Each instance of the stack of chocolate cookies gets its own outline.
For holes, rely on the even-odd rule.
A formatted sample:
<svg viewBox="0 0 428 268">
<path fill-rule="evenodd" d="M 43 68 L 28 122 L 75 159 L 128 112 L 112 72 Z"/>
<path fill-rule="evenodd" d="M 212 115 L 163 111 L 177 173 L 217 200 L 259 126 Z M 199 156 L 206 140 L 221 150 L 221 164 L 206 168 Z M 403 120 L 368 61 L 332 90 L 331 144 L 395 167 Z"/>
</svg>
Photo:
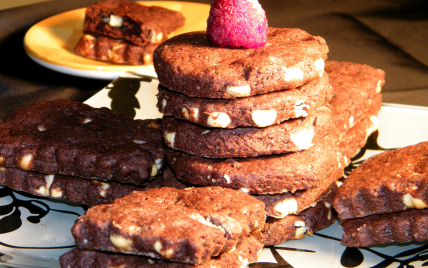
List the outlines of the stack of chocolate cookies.
<svg viewBox="0 0 428 268">
<path fill-rule="evenodd" d="M 277 244 L 289 239 L 301 238 L 308 233 L 331 224 L 335 219 L 329 200 L 333 197 L 336 186 L 336 179 L 342 176 L 343 169 L 339 165 L 338 148 L 341 135 L 335 125 L 329 103 L 333 94 L 327 75 L 324 71 L 324 61 L 327 57 L 328 48 L 324 40 L 298 29 L 284 29 L 270 28 L 266 46 L 255 49 L 222 48 L 211 45 L 205 32 L 186 33 L 172 38 L 160 45 L 154 54 L 154 65 L 160 83 L 157 107 L 163 114 L 163 138 L 167 146 L 166 155 L 167 163 L 178 180 L 189 186 L 218 186 L 242 191 L 255 197 L 265 203 L 268 218 L 265 227 L 253 233 L 265 245 Z"/>
<path fill-rule="evenodd" d="M 75 47 L 74 52 L 78 55 L 88 58 L 122 64 L 140 65 L 151 64 L 153 52 L 160 43 L 167 39 L 168 35 L 179 27 L 183 26 L 185 20 L 181 13 L 158 6 L 145 6 L 129 0 L 102 0 L 86 8 L 84 23 L 83 27 L 85 34 L 79 40 Z"/>
<path fill-rule="evenodd" d="M 8 186 L 15 190 L 28 192 L 40 196 L 58 199 L 90 206 L 107 203 L 111 203 L 114 199 L 125 196 L 133 191 L 162 186 L 161 173 L 164 163 L 164 149 L 161 137 L 161 123 L 159 119 L 151 120 L 135 120 L 106 108 L 96 109 L 85 104 L 64 100 L 40 101 L 19 109 L 4 117 L 4 121 L 0 126 L 0 184 Z"/>
</svg>

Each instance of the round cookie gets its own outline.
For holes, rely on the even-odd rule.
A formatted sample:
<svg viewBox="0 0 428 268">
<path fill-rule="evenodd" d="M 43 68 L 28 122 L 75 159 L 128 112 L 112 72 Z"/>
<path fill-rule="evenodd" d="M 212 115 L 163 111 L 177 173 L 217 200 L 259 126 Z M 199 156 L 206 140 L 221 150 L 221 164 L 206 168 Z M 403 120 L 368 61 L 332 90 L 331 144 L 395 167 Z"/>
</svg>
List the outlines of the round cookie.
<svg viewBox="0 0 428 268">
<path fill-rule="evenodd" d="M 206 32 L 192 32 L 179 35 L 172 38 L 163 43 L 155 50 L 153 58 L 154 65 L 160 84 L 174 91 L 180 92 L 190 97 L 211 98 L 222 98 L 229 99 L 257 95 L 280 90 L 295 88 L 324 75 L 324 61 L 327 57 L 328 48 L 323 38 L 311 35 L 301 29 L 269 28 L 266 46 L 255 49 L 229 48 L 221 48 L 213 45 L 208 41 Z"/>
<path fill-rule="evenodd" d="M 340 131 L 344 132 L 350 128 L 365 117 L 373 102 L 381 103 L 381 98 L 379 93 L 384 82 L 385 72 L 379 69 L 376 69 L 367 65 L 346 62 L 326 61 L 326 71 L 329 77 L 330 83 L 333 89 L 333 97 L 330 102 L 333 108 L 333 114 L 336 114 L 335 119 L 336 124 Z"/>
<path fill-rule="evenodd" d="M 219 186 L 239 190 L 251 194 L 272 194 L 314 188 L 319 186 L 332 171 L 337 169 L 339 164 L 337 159 L 338 133 L 332 133 L 322 141 L 310 149 L 298 152 L 276 155 L 245 158 L 234 158 L 224 159 L 206 158 L 181 152 L 176 150 L 168 149 L 166 151 L 167 162 L 177 178 L 187 184 L 203 186 Z"/>
<path fill-rule="evenodd" d="M 279 219 L 284 218 L 290 215 L 296 215 L 307 208 L 314 207 L 318 201 L 325 197 L 333 189 L 337 188 L 336 180 L 340 178 L 342 173 L 340 172 L 334 172 L 328 176 L 320 186 L 315 188 L 304 190 L 297 191 L 293 193 L 290 192 L 286 193 L 277 194 L 257 195 L 252 195 L 257 199 L 265 203 L 266 215 L 270 217 Z"/>
<path fill-rule="evenodd" d="M 244 127 L 232 129 L 212 128 L 208 129 L 203 127 L 170 117 L 164 117 L 162 121 L 163 127 L 163 137 L 166 145 L 171 148 L 186 152 L 195 155 L 216 158 L 247 157 L 294 152 L 309 149 L 325 137 L 334 127 L 330 108 L 326 106 L 322 106 L 305 118 L 287 120 L 279 124 L 263 128 L 251 127 Z"/>
<path fill-rule="evenodd" d="M 331 205 L 332 200 L 336 191 L 336 187 L 332 187 L 326 196 L 313 207 L 307 209 L 301 212 L 297 215 L 290 215 L 281 219 L 277 219 L 269 217 L 266 220 L 265 226 L 260 230 L 260 229 L 252 233 L 258 240 L 266 246 L 279 244 L 289 240 L 304 238 L 306 234 L 313 235 L 313 232 L 329 226 L 335 222 L 337 214 Z"/>
<path fill-rule="evenodd" d="M 255 96 L 233 99 L 214 99 L 192 98 L 170 90 L 159 84 L 158 102 L 157 106 L 160 112 L 166 116 L 170 116 L 199 124 L 207 127 L 232 128 L 248 126 L 259 127 L 265 127 L 270 125 L 277 124 L 289 119 L 309 116 L 314 108 L 324 105 L 329 102 L 332 97 L 332 89 L 329 83 L 327 74 L 320 79 L 315 79 L 298 88 L 288 90 L 284 90 Z M 220 116 L 226 120 L 224 124 L 217 124 L 214 119 Z"/>
</svg>

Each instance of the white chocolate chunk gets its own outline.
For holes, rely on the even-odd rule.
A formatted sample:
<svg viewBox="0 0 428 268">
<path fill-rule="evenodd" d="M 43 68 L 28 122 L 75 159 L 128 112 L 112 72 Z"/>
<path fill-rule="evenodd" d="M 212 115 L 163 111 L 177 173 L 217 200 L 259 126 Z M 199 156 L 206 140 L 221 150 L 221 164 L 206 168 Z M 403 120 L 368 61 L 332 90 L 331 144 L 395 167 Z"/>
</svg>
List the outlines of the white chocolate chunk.
<svg viewBox="0 0 428 268">
<path fill-rule="evenodd" d="M 296 67 L 285 68 L 285 67 L 283 68 L 284 72 L 284 80 L 287 81 L 295 80 L 299 80 L 303 79 L 303 74 L 302 70 Z"/>
<path fill-rule="evenodd" d="M 36 192 L 43 196 L 50 196 L 50 191 L 49 191 L 52 184 L 54 180 L 55 175 L 46 175 L 45 178 L 46 183 L 45 186 L 42 186 L 38 189 L 34 191 Z"/>
<path fill-rule="evenodd" d="M 252 120 L 256 125 L 258 127 L 263 127 L 271 125 L 275 122 L 277 115 L 277 111 L 275 110 L 255 110 L 257 111 L 253 111 L 251 115 L 252 116 Z"/>
<path fill-rule="evenodd" d="M 324 72 L 325 64 L 324 60 L 322 59 L 320 59 L 314 62 L 315 69 L 316 68 L 319 72 L 319 76 L 322 77 Z"/>
<path fill-rule="evenodd" d="M 198 118 L 199 109 L 197 108 L 189 108 L 191 109 L 191 113 L 189 113 L 188 109 L 185 107 L 182 108 L 182 113 L 183 117 L 187 120 L 191 120 L 195 122 L 197 122 Z"/>
<path fill-rule="evenodd" d="M 167 100 L 165 99 L 163 99 L 162 102 L 162 109 L 164 109 L 167 104 Z"/>
<path fill-rule="evenodd" d="M 193 215 L 189 215 L 189 217 L 207 226 L 223 230 L 224 231 L 223 229 L 218 226 L 215 225 L 208 220 L 206 219 L 202 216 L 198 214 L 191 214 Z"/>
<path fill-rule="evenodd" d="M 146 142 L 145 141 L 137 140 L 133 140 L 134 143 L 139 144 L 145 144 Z"/>
<path fill-rule="evenodd" d="M 354 122 L 354 116 L 351 116 L 349 119 L 349 125 L 352 126 Z"/>
<path fill-rule="evenodd" d="M 327 206 L 325 207 L 329 209 L 327 219 L 330 220 L 331 220 L 332 214 L 331 210 L 330 207 L 331 209 L 331 204 L 328 202 L 324 202 L 324 205 Z"/>
<path fill-rule="evenodd" d="M 42 186 L 38 189 L 34 191 L 43 196 L 49 196 L 50 194 L 49 195 L 49 190 L 44 186 Z"/>
<path fill-rule="evenodd" d="M 246 188 L 240 188 L 239 190 L 245 193 L 249 193 L 249 190 Z"/>
<path fill-rule="evenodd" d="M 189 118 L 189 114 L 187 108 L 183 107 L 181 112 L 183 117 L 188 120 Z"/>
<path fill-rule="evenodd" d="M 110 188 L 110 185 L 108 183 L 102 182 L 101 183 L 100 195 L 103 197 L 105 197 L 108 189 Z"/>
<path fill-rule="evenodd" d="M 210 130 L 205 130 L 200 134 L 203 135 L 207 134 L 211 132 Z"/>
<path fill-rule="evenodd" d="M 306 234 L 307 229 L 306 225 L 304 221 L 296 221 L 295 224 L 296 231 L 295 236 L 296 239 L 299 239 L 304 238 L 305 232 Z"/>
<path fill-rule="evenodd" d="M 152 170 L 150 176 L 152 177 L 156 176 L 157 172 L 158 172 L 157 165 L 155 164 L 153 165 L 152 166 Z"/>
<path fill-rule="evenodd" d="M 174 148 L 174 142 L 176 133 L 174 132 L 166 132 L 164 136 L 166 141 L 169 146 L 169 147 Z"/>
<path fill-rule="evenodd" d="M 83 123 L 84 124 L 88 123 L 92 121 L 92 119 L 88 118 L 86 118 Z"/>
<path fill-rule="evenodd" d="M 39 124 L 38 129 L 40 132 L 47 130 L 46 129 L 44 126 L 40 125 Z"/>
<path fill-rule="evenodd" d="M 251 91 L 251 89 L 249 85 L 245 85 L 241 86 L 228 86 L 227 85 L 226 90 L 229 94 L 230 95 L 234 97 L 245 97 L 250 95 Z"/>
<path fill-rule="evenodd" d="M 31 166 L 34 156 L 32 154 L 28 154 L 26 155 L 25 155 L 21 158 L 20 163 L 19 162 L 21 168 L 24 170 L 29 170 Z"/>
<path fill-rule="evenodd" d="M 314 134 L 314 129 L 312 128 L 305 130 L 292 134 L 290 134 L 291 139 L 296 146 L 297 146 L 299 150 L 309 149 L 312 145 L 312 141 Z"/>
<path fill-rule="evenodd" d="M 403 203 L 408 207 L 419 209 L 423 209 L 427 207 L 427 204 L 421 199 L 411 197 L 413 196 L 409 193 L 408 193 L 403 196 Z"/>
<path fill-rule="evenodd" d="M 190 115 L 192 120 L 195 122 L 199 121 L 198 120 L 199 113 L 199 109 L 197 108 L 191 108 L 192 112 Z"/>
<path fill-rule="evenodd" d="M 229 185 L 231 181 L 229 176 L 226 174 L 225 173 L 224 177 L 226 180 Z"/>
<path fill-rule="evenodd" d="M 228 114 L 223 112 L 213 112 L 215 113 L 211 113 L 208 117 L 207 124 L 213 127 L 219 127 L 224 128 L 228 126 L 230 124 L 231 120 Z"/>
<path fill-rule="evenodd" d="M 163 164 L 163 160 L 161 159 L 157 159 L 156 158 L 155 163 L 159 171 L 161 169 Z"/>
<path fill-rule="evenodd" d="M 296 200 L 294 199 L 288 199 L 278 203 L 274 208 L 277 212 L 281 213 L 280 218 L 282 218 L 290 214 L 296 214 L 298 209 L 298 205 Z"/>
<path fill-rule="evenodd" d="M 122 27 L 123 25 L 123 18 L 119 16 L 112 14 L 110 16 L 109 22 L 108 22 L 111 27 Z"/>
<path fill-rule="evenodd" d="M 51 190 L 51 196 L 54 198 L 60 198 L 62 195 L 63 194 L 61 189 L 59 188 L 55 188 Z"/>
<path fill-rule="evenodd" d="M 121 250 L 127 251 L 131 251 L 132 249 L 133 241 L 120 236 L 112 235 L 110 237 L 110 242 L 117 248 Z"/>
<path fill-rule="evenodd" d="M 168 259 L 169 258 L 171 258 L 173 253 L 173 249 L 171 248 L 172 249 L 163 250 L 163 247 L 160 241 L 156 241 L 154 245 L 154 247 L 155 251 L 159 253 L 162 256 Z"/>
<path fill-rule="evenodd" d="M 304 117 L 308 116 L 308 112 L 304 109 L 309 109 L 310 107 L 310 105 L 304 104 L 304 100 L 300 100 L 295 103 L 295 118 Z"/>
<path fill-rule="evenodd" d="M 382 81 L 380 80 L 379 79 L 376 89 L 376 93 L 380 93 L 381 91 L 381 85 Z"/>
</svg>

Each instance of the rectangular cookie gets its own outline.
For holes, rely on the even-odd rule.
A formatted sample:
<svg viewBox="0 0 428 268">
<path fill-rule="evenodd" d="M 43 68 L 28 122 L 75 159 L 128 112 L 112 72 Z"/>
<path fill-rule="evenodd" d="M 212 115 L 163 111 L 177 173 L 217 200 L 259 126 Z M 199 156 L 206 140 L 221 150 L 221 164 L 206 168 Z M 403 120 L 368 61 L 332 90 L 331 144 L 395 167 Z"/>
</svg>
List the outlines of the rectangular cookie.
<svg viewBox="0 0 428 268">
<path fill-rule="evenodd" d="M 341 242 L 343 244 L 350 247 L 367 247 L 365 246 L 384 244 L 394 242 L 421 241 L 428 240 L 428 209 L 412 209 L 406 211 L 391 213 L 372 215 L 362 218 L 358 218 L 345 220 L 342 224 L 343 228 L 343 234 Z"/>
<path fill-rule="evenodd" d="M 72 229 L 72 233 L 79 249 L 97 250 L 142 255 L 152 258 L 165 259 L 170 261 L 196 264 L 200 264 L 221 253 L 233 250 L 241 240 L 255 230 L 263 227 L 265 220 L 264 204 L 251 196 L 239 191 L 217 187 L 205 187 L 178 189 L 166 187 L 143 191 L 138 191 L 116 200 L 111 204 L 92 207 L 85 214 L 78 219 Z"/>
<path fill-rule="evenodd" d="M 151 267 L 164 268 L 213 268 L 246 267 L 249 263 L 257 261 L 257 259 L 263 249 L 263 245 L 251 236 L 247 236 L 239 243 L 234 251 L 229 252 L 225 252 L 202 263 L 197 265 L 171 262 L 139 256 L 126 254 L 114 254 L 89 250 L 83 250 L 75 249 L 65 254 L 60 257 L 60 263 L 62 268 L 72 268 L 76 267 L 97 268 L 124 267 L 145 268 Z"/>
<path fill-rule="evenodd" d="M 3 118 L 3 122 L 0 126 L 0 167 L 19 168 L 26 171 L 34 171 L 49 175 L 54 174 L 76 176 L 89 179 L 94 178 L 101 180 L 113 180 L 124 183 L 132 183 L 138 185 L 143 185 L 161 171 L 164 160 L 164 149 L 161 137 L 161 127 L 159 119 L 142 120 L 135 120 L 125 115 L 117 113 L 107 108 L 93 108 L 86 104 L 64 100 L 55 100 L 53 101 L 41 101 L 18 109 Z"/>
<path fill-rule="evenodd" d="M 89 33 L 87 33 L 79 39 L 74 49 L 75 54 L 90 59 L 105 61 L 119 64 L 140 65 L 147 65 L 152 64 L 153 54 L 154 51 L 158 45 L 156 44 L 141 46 L 134 45 L 121 39 L 115 39 L 108 37 Z"/>
<path fill-rule="evenodd" d="M 92 179 L 83 179 L 79 177 L 52 174 L 48 175 L 35 172 L 25 171 L 15 168 L 0 168 L 0 184 L 7 186 L 16 191 L 23 191 L 34 195 L 57 199 L 84 205 L 91 206 L 110 203 L 114 200 L 127 195 L 135 191 L 140 191 L 163 186 L 162 174 L 155 176 L 153 180 L 149 182 L 144 186 L 140 186 L 129 184 L 124 184 L 113 181 L 103 181 Z"/>
<path fill-rule="evenodd" d="M 98 34 L 108 36 L 115 39 L 123 39 L 138 46 L 145 46 L 151 44 L 158 44 L 165 40 L 170 33 L 184 24 L 185 19 L 180 12 L 171 10 L 157 6 L 145 6 L 129 0 L 101 0 L 86 8 L 84 23 L 83 27 L 84 31 Z"/>
<path fill-rule="evenodd" d="M 367 159 L 355 169 L 350 174 L 339 188 L 333 204 L 341 219 L 346 219 L 362 217 L 374 214 L 381 214 L 409 210 L 413 208 L 420 209 L 428 208 L 428 186 L 426 178 L 428 170 L 427 168 L 428 158 L 428 142 L 422 142 L 422 143 L 380 153 Z"/>
</svg>

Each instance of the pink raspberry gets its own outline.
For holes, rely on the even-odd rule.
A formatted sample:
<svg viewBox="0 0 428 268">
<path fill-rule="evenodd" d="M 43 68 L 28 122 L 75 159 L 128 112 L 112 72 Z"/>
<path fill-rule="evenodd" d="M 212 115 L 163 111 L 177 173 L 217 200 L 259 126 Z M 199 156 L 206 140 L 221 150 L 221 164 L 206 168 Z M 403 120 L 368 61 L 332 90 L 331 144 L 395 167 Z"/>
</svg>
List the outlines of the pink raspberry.
<svg viewBox="0 0 428 268">
<path fill-rule="evenodd" d="M 227 46 L 236 47 L 255 48 L 264 46 L 266 44 L 268 28 L 265 12 L 257 0 L 215 0 L 211 6 L 210 12 L 207 23 L 207 32 L 210 42 L 218 46 L 223 47 Z"/>
</svg>

